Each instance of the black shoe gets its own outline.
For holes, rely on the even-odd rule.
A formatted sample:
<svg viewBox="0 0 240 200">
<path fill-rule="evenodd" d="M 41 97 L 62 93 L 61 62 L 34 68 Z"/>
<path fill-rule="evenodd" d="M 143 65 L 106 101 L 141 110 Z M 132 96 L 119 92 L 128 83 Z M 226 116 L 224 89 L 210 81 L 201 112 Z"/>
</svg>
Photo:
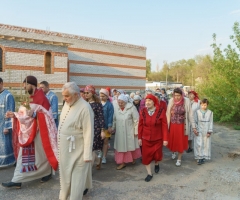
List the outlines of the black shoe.
<svg viewBox="0 0 240 200">
<path fill-rule="evenodd" d="M 201 164 L 205 164 L 205 158 L 204 158 L 202 159 L 201 160 Z"/>
<path fill-rule="evenodd" d="M 189 147 L 187 151 L 185 152 L 188 153 L 189 153 L 193 151 L 193 149 Z"/>
<path fill-rule="evenodd" d="M 44 177 L 41 179 L 41 183 L 47 182 L 48 181 L 52 178 L 52 174 L 51 174 L 49 175 L 48 175 Z"/>
<path fill-rule="evenodd" d="M 148 175 L 145 179 L 146 182 L 148 182 L 152 179 L 153 175 L 151 176 L 152 175 Z"/>
<path fill-rule="evenodd" d="M 198 159 L 197 162 L 198 165 L 201 165 L 202 164 L 202 160 L 201 162 L 202 159 Z"/>
<path fill-rule="evenodd" d="M 83 195 L 86 195 L 88 191 L 88 189 L 85 189 L 83 193 Z"/>
<path fill-rule="evenodd" d="M 6 182 L 8 183 L 2 183 L 2 186 L 7 188 L 11 188 L 11 187 L 19 189 L 21 189 L 21 187 L 22 183 Z"/>
<path fill-rule="evenodd" d="M 157 165 L 155 165 L 155 173 L 158 173 L 160 169 L 159 164 Z"/>
</svg>

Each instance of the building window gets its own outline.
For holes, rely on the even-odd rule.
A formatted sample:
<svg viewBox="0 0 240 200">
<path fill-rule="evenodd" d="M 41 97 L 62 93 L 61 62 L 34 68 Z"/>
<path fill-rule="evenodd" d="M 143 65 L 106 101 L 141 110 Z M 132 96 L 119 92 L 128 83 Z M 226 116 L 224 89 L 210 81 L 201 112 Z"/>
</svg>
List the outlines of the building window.
<svg viewBox="0 0 240 200">
<path fill-rule="evenodd" d="M 1 47 L 0 48 L 0 72 L 4 71 L 3 70 L 3 51 Z"/>
<path fill-rule="evenodd" d="M 52 61 L 51 57 L 52 57 L 50 52 L 47 52 L 45 55 L 45 74 L 51 74 L 51 59 Z"/>
</svg>

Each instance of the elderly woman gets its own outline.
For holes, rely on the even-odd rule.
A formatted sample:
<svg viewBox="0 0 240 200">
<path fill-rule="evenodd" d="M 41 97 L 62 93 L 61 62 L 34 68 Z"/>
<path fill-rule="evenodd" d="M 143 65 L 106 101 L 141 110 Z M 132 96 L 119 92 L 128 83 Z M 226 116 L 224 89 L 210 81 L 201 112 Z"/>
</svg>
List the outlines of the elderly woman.
<svg viewBox="0 0 240 200">
<path fill-rule="evenodd" d="M 163 156 L 162 150 L 163 144 L 165 147 L 168 143 L 168 129 L 166 116 L 166 112 L 163 107 L 159 107 L 159 103 L 157 98 L 151 94 L 146 96 L 146 107 L 141 111 L 140 116 L 138 130 L 138 137 L 139 145 L 142 146 L 142 162 L 145 166 L 148 174 L 144 181 L 148 182 L 152 179 L 153 175 L 151 169 L 151 162 L 154 161 L 155 163 L 155 173 L 159 173 L 159 163 L 162 159 L 162 154 Z"/>
<path fill-rule="evenodd" d="M 140 111 L 140 105 L 141 97 L 139 95 L 135 95 L 133 99 L 133 104 L 136 108 L 139 113 Z"/>
<path fill-rule="evenodd" d="M 168 148 L 173 152 L 172 155 L 172 159 L 176 159 L 176 155 L 175 152 L 178 152 L 178 158 L 176 164 L 176 166 L 181 166 L 181 160 L 183 151 L 188 149 L 188 136 L 190 133 L 190 124 L 196 131 L 192 111 L 191 104 L 189 99 L 184 97 L 183 94 L 182 90 L 180 88 L 176 88 L 173 92 L 173 98 L 170 99 L 167 110 L 167 118 L 169 130 L 169 139 Z"/>
<path fill-rule="evenodd" d="M 160 108 L 163 107 L 166 113 L 167 108 L 167 106 L 166 102 L 162 100 L 162 96 L 159 92 L 155 92 L 154 96 L 156 97 L 159 103 L 159 106 Z"/>
<path fill-rule="evenodd" d="M 189 91 L 188 93 L 188 97 L 191 102 L 191 104 L 193 115 L 194 116 L 196 111 L 199 109 L 200 109 L 200 101 L 198 95 L 195 91 Z M 188 144 L 189 146 L 187 151 L 185 152 L 189 153 L 193 151 L 192 146 L 192 141 L 194 138 L 194 133 L 190 124 L 190 133 L 188 139 Z"/>
<path fill-rule="evenodd" d="M 115 136 L 114 146 L 115 152 L 115 160 L 118 165 L 117 170 L 120 170 L 126 167 L 126 163 L 130 163 L 131 161 L 134 165 L 136 159 L 141 157 L 141 152 L 138 143 L 137 134 L 138 136 L 138 127 L 139 115 L 137 110 L 133 104 L 128 102 L 128 98 L 123 94 L 121 94 L 118 98 L 118 106 L 115 106 L 114 109 L 113 123 L 113 127 L 116 131 Z"/>
<path fill-rule="evenodd" d="M 162 87 L 161 91 L 162 95 L 162 100 L 166 102 L 167 105 L 168 103 L 168 96 L 164 87 L 163 89 Z"/>
<path fill-rule="evenodd" d="M 96 168 L 98 170 L 101 168 L 102 158 L 103 139 L 105 138 L 104 127 L 104 121 L 103 108 L 101 102 L 99 98 L 96 94 L 95 88 L 91 85 L 89 85 L 85 87 L 84 92 L 86 101 L 89 102 L 90 106 L 91 106 L 94 113 L 94 131 L 93 150 L 93 156 L 92 165 L 93 165 L 96 158 L 96 153 L 98 153 L 98 158 L 101 158 L 96 162 L 98 162 Z"/>
</svg>

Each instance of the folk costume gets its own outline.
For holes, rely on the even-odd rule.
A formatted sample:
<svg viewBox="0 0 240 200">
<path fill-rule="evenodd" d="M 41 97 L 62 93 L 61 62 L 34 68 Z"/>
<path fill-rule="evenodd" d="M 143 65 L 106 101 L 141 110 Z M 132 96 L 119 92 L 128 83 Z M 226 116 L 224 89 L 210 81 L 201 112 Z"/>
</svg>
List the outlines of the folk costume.
<svg viewBox="0 0 240 200">
<path fill-rule="evenodd" d="M 168 148 L 173 152 L 177 152 L 182 153 L 183 151 L 188 149 L 188 137 L 190 133 L 190 124 L 195 129 L 195 125 L 192 112 L 191 104 L 189 99 L 182 96 L 181 100 L 177 102 L 174 98 L 170 99 L 167 109 L 167 114 L 166 112 L 169 131 L 169 135 Z"/>
<path fill-rule="evenodd" d="M 51 108 L 54 120 L 57 127 L 58 127 L 58 98 L 56 94 L 54 92 L 50 91 L 46 94 L 46 96 L 49 101 Z"/>
<path fill-rule="evenodd" d="M 35 89 L 34 95 L 30 96 L 32 100 L 30 103 L 31 110 L 35 111 L 34 112 L 33 117 L 29 117 L 26 113 L 27 111 L 25 107 L 21 106 L 18 112 L 15 112 L 15 118 L 13 118 L 13 132 L 14 152 L 17 159 L 17 164 L 12 181 L 15 183 L 31 181 L 40 178 L 44 177 L 51 174 L 51 167 L 55 170 L 57 170 L 58 164 L 57 156 L 58 152 L 57 147 L 57 131 L 55 123 L 53 118 L 48 100 L 44 94 L 42 90 Z"/>
<path fill-rule="evenodd" d="M 4 167 L 12 165 L 15 163 L 15 159 L 13 151 L 12 140 L 12 123 L 11 118 L 6 119 L 5 116 L 5 115 L 7 111 L 11 111 L 14 112 L 15 110 L 15 102 L 13 97 L 11 93 L 7 90 L 2 90 L 4 91 L 0 92 L 0 167 Z M 8 129 L 8 133 L 6 134 L 4 134 L 4 129 Z"/>
<path fill-rule="evenodd" d="M 150 94 L 146 96 L 146 99 L 150 99 L 153 100 L 155 106 L 155 110 L 151 111 L 146 108 L 146 107 L 140 112 L 140 116 L 138 128 L 138 139 L 142 139 L 142 162 L 144 165 L 148 165 L 153 161 L 157 162 L 162 160 L 163 155 L 162 153 L 163 141 L 168 141 L 168 129 L 166 115 L 166 111 L 165 111 L 163 106 L 160 107 L 157 98 Z"/>
<path fill-rule="evenodd" d="M 83 195 L 83 191 L 92 187 L 92 173 L 91 162 L 84 162 L 87 161 L 92 160 L 92 150 L 94 131 L 94 115 L 91 107 L 82 97 L 72 105 L 65 104 L 62 110 L 60 117 L 58 136 L 59 160 L 60 184 L 60 191 L 59 200 L 67 200 L 69 196 L 71 200 L 81 200 Z"/>
<path fill-rule="evenodd" d="M 207 137 L 207 133 L 208 133 L 212 134 L 213 130 L 213 112 L 209 110 L 204 111 L 200 109 L 195 112 L 194 118 L 196 125 L 197 130 L 199 134 L 197 137 L 195 134 L 194 139 L 194 151 L 195 159 L 206 159 L 210 160 L 211 158 L 211 136 L 209 137 Z"/>
</svg>

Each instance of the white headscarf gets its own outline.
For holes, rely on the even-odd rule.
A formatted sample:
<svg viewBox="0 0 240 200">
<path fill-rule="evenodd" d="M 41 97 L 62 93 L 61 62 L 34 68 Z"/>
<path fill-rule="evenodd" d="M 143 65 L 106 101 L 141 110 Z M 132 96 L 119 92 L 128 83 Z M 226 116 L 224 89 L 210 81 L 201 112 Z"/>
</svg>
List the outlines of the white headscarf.
<svg viewBox="0 0 240 200">
<path fill-rule="evenodd" d="M 135 95 L 133 98 L 133 100 L 141 100 L 141 97 L 139 95 Z"/>
<path fill-rule="evenodd" d="M 128 101 L 128 97 L 126 95 L 122 94 L 118 96 L 118 100 L 121 100 L 125 102 L 126 104 Z"/>
<path fill-rule="evenodd" d="M 120 93 L 120 94 L 124 94 L 124 90 L 119 89 L 116 91 Z"/>
</svg>

